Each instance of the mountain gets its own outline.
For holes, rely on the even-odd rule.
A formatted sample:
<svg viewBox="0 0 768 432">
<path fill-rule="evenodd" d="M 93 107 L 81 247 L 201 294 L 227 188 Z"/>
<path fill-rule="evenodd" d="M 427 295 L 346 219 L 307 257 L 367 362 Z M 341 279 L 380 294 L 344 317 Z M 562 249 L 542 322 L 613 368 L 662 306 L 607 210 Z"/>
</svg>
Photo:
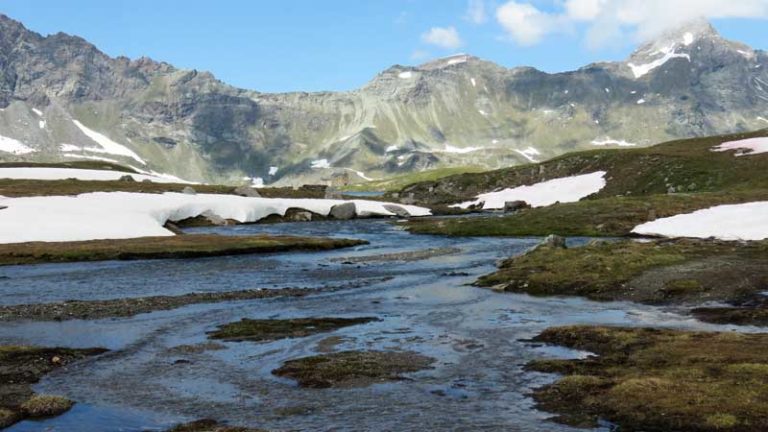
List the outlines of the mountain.
<svg viewBox="0 0 768 432">
<path fill-rule="evenodd" d="M 603 146 L 644 146 L 675 138 L 746 131 L 768 126 L 768 54 L 722 38 L 707 22 L 693 22 L 639 48 L 626 62 L 593 64 L 572 72 L 550 74 L 526 67 L 509 69 L 468 55 L 457 55 L 413 67 L 396 65 L 380 73 L 364 87 L 351 92 L 288 93 L 270 94 L 234 88 L 205 72 L 181 69 L 148 59 L 111 58 L 81 38 L 60 33 L 43 37 L 4 15 L 0 20 L 0 161 L 52 161 L 88 159 L 117 161 L 144 171 L 178 176 L 188 180 L 240 182 L 247 178 L 282 184 L 325 181 L 335 176 L 357 181 L 432 168 L 469 165 L 496 168 L 547 159 L 567 152 Z"/>
</svg>

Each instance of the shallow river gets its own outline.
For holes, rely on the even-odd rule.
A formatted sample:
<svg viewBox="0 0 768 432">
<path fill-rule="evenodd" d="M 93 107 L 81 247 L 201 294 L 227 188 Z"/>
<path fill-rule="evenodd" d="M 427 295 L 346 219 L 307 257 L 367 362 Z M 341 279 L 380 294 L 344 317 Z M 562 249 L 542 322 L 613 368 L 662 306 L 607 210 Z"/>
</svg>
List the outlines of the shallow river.
<svg viewBox="0 0 768 432">
<path fill-rule="evenodd" d="M 122 319 L 58 322 L 0 323 L 0 344 L 14 343 L 77 347 L 107 347 L 113 352 L 49 375 L 35 388 L 40 392 L 66 395 L 79 403 L 67 414 L 42 422 L 23 421 L 9 431 L 128 431 L 161 430 L 182 421 L 208 417 L 271 430 L 406 431 L 444 430 L 576 431 L 547 421 L 548 414 L 534 410 L 530 390 L 552 380 L 553 376 L 522 372 L 522 364 L 540 357 L 578 357 L 581 353 L 522 342 L 549 326 L 581 323 L 714 328 L 657 308 L 624 303 L 598 303 L 572 298 L 534 298 L 522 295 L 500 294 L 467 285 L 479 276 L 493 271 L 497 260 L 517 254 L 536 244 L 540 239 L 447 238 L 410 235 L 381 220 L 245 226 L 195 230 L 231 234 L 270 233 L 358 238 L 370 241 L 371 245 L 323 253 L 290 253 L 201 259 L 46 265 L 0 268 L 0 303 L 11 304 L 59 301 L 69 299 L 94 299 L 262 288 L 337 286 L 362 281 L 362 286 L 305 297 L 198 305 Z M 285 360 L 317 353 L 318 343 L 332 335 L 342 337 L 336 349 L 408 349 L 437 358 L 436 368 L 409 375 L 410 380 L 355 389 L 304 389 L 269 373 Z M 225 343 L 227 349 L 183 355 L 168 348 L 206 341 L 206 332 L 241 318 L 281 318 L 285 317 L 378 316 L 381 321 L 308 337 L 267 343 Z M 457 248 L 449 254 L 416 261 L 345 263 L 343 258 L 424 250 L 430 248 Z M 570 244 L 586 241 L 572 238 Z"/>
</svg>

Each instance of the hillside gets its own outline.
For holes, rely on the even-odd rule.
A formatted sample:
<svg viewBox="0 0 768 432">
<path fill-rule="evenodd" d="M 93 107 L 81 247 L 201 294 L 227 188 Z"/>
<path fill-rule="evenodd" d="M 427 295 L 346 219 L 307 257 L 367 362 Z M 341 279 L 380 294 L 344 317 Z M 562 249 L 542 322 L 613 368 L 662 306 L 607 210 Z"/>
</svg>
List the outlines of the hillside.
<svg viewBox="0 0 768 432">
<path fill-rule="evenodd" d="M 660 194 L 715 192 L 730 190 L 768 189 L 768 153 L 746 157 L 734 157 L 734 152 L 716 152 L 712 149 L 724 142 L 768 136 L 768 128 L 754 132 L 678 140 L 660 144 L 646 148 L 597 150 L 571 153 L 541 163 L 478 173 L 468 173 L 450 176 L 434 181 L 421 182 L 407 186 L 395 194 L 402 199 L 411 200 L 430 205 L 452 204 L 469 200 L 479 194 L 501 189 L 533 184 L 553 179 L 606 170 L 606 186 L 591 198 L 596 199 L 617 196 L 642 196 Z"/>
<path fill-rule="evenodd" d="M 636 226 L 649 221 L 724 204 L 733 204 L 768 200 L 768 153 L 744 154 L 739 150 L 713 151 L 723 143 L 768 136 L 768 128 L 750 133 L 678 140 L 642 149 L 599 150 L 569 154 L 543 163 L 488 172 L 456 175 L 435 181 L 415 184 L 391 195 L 405 202 L 416 202 L 437 207 L 470 201 L 477 195 L 497 190 L 535 184 L 549 180 L 603 171 L 605 183 L 599 191 L 577 202 L 562 203 L 519 211 L 510 215 L 479 220 L 475 217 L 449 219 L 442 221 L 425 220 L 409 222 L 409 229 L 414 233 L 442 234 L 467 236 L 484 235 L 516 236 L 557 234 L 575 236 L 628 236 Z"/>
<path fill-rule="evenodd" d="M 354 183 L 446 167 L 476 166 L 498 168 L 545 160 L 565 153 L 599 147 L 644 146 L 670 139 L 754 130 L 768 123 L 768 55 L 739 43 L 725 40 L 706 22 L 694 22 L 643 45 L 624 62 L 591 64 L 573 72 L 549 74 L 527 67 L 508 69 L 469 55 L 456 55 L 413 67 L 396 65 L 378 74 L 365 87 L 349 92 L 267 94 L 228 86 L 207 72 L 181 69 L 149 59 L 111 58 L 81 38 L 60 33 L 49 36 L 38 35 L 6 16 L 0 16 L 0 161 L 56 162 L 86 159 L 126 164 L 148 174 L 163 173 L 194 181 L 294 184 L 337 181 Z"/>
</svg>

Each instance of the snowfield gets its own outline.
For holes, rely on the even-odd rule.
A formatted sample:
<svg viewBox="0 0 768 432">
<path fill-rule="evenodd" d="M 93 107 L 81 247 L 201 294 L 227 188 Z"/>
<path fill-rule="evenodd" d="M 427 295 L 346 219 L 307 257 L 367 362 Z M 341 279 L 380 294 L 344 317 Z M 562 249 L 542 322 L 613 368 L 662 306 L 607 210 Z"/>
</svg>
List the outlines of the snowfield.
<svg viewBox="0 0 768 432">
<path fill-rule="evenodd" d="M 504 209 L 505 202 L 518 201 L 524 201 L 533 207 L 542 207 L 558 203 L 576 202 L 603 189 L 606 184 L 604 177 L 607 172 L 599 171 L 593 173 L 550 180 L 529 186 L 521 186 L 514 188 L 510 188 L 499 191 L 478 195 L 476 200 L 457 204 L 451 207 L 465 208 L 483 203 L 483 209 Z"/>
<path fill-rule="evenodd" d="M 148 180 L 158 183 L 191 183 L 170 175 L 155 173 L 138 174 L 119 171 L 96 170 L 68 168 L 46 168 L 24 167 L 22 168 L 0 168 L 0 179 L 50 180 L 56 180 L 75 179 L 87 181 L 111 181 L 118 180 L 124 176 L 129 175 L 139 182 L 144 180 Z M 104 161 L 113 162 L 111 159 L 103 158 Z"/>
<path fill-rule="evenodd" d="M 762 240 L 768 238 L 768 201 L 741 204 L 717 206 L 687 214 L 678 215 L 649 222 L 635 227 L 632 232 L 636 234 L 669 237 L 709 238 L 713 237 L 723 240 L 737 241 Z"/>
<path fill-rule="evenodd" d="M 0 135 L 0 152 L 10 153 L 16 155 L 22 155 L 36 152 L 36 150 L 26 145 L 15 139 L 7 137 Z"/>
<path fill-rule="evenodd" d="M 0 243 L 16 243 L 36 241 L 48 241 L 53 242 L 104 239 L 121 239 L 151 236 L 171 236 L 175 234 L 162 227 L 168 221 L 176 221 L 198 216 L 208 211 L 225 219 L 232 219 L 241 222 L 255 222 L 271 214 L 284 215 L 289 208 L 300 208 L 327 216 L 334 205 L 349 202 L 355 202 L 358 216 L 396 216 L 384 207 L 389 203 L 362 200 L 288 199 L 250 198 L 231 195 L 220 195 L 206 194 L 190 195 L 178 193 L 152 194 L 117 192 L 99 192 L 72 196 L 60 196 L 9 198 L 0 197 L 0 207 L 8 206 L 0 212 Z M 413 216 L 428 216 L 430 211 L 424 208 L 393 203 Z"/>
<path fill-rule="evenodd" d="M 765 153 L 768 153 L 768 137 L 758 137 L 749 139 L 726 142 L 713 148 L 712 150 L 718 152 L 737 150 L 735 154 L 737 156 L 747 156 Z"/>
</svg>

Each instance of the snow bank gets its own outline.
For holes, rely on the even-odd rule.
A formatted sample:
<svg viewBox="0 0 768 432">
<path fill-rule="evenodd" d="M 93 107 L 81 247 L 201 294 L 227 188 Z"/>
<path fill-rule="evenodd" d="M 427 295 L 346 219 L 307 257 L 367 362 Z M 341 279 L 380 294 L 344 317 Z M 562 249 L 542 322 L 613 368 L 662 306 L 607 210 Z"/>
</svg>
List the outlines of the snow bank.
<svg viewBox="0 0 768 432">
<path fill-rule="evenodd" d="M 726 142 L 713 148 L 712 150 L 718 152 L 737 150 L 735 154 L 737 156 L 746 156 L 764 153 L 768 153 L 768 137 L 758 137 L 749 139 Z"/>
<path fill-rule="evenodd" d="M 7 137 L 0 135 L 0 152 L 10 153 L 16 155 L 22 155 L 36 152 L 36 150 L 26 145 L 15 139 Z"/>
<path fill-rule="evenodd" d="M 459 204 L 452 206 L 466 209 L 473 205 L 483 203 L 483 209 L 503 209 L 506 202 L 522 200 L 534 207 L 542 207 L 557 203 L 576 202 L 590 195 L 598 192 L 605 187 L 606 183 L 604 177 L 607 172 L 599 171 L 593 173 L 550 180 L 529 186 L 524 186 L 478 195 L 476 200 Z"/>
<path fill-rule="evenodd" d="M 402 79 L 411 79 L 413 76 L 413 72 L 411 71 L 405 71 L 398 74 L 398 77 Z"/>
<path fill-rule="evenodd" d="M 74 178 L 79 180 L 94 181 L 110 181 L 117 180 L 124 176 L 129 175 L 137 181 L 149 180 L 158 183 L 189 183 L 172 176 L 159 174 L 157 175 L 128 173 L 120 171 L 97 170 L 66 168 L 46 168 L 24 167 L 22 168 L 0 168 L 0 179 L 7 179 L 46 180 L 62 180 Z M 114 162 L 106 158 L 103 158 L 103 161 Z"/>
<path fill-rule="evenodd" d="M 705 238 L 714 237 L 724 240 L 762 240 L 768 238 L 768 202 L 754 202 L 743 204 L 717 206 L 687 214 L 660 219 L 640 225 L 634 228 L 632 232 L 637 234 L 670 237 L 682 237 Z"/>
<path fill-rule="evenodd" d="M 217 195 L 207 194 L 189 195 L 177 193 L 153 194 L 118 192 L 99 192 L 72 196 L 0 198 L 0 205 L 9 207 L 0 211 L 0 243 L 14 243 L 34 241 L 75 241 L 99 239 L 120 239 L 150 236 L 170 236 L 174 234 L 162 227 L 167 220 L 176 221 L 198 216 L 205 212 L 210 212 L 223 218 L 246 222 L 255 222 L 271 214 L 284 215 L 288 208 L 301 208 L 323 215 L 328 215 L 332 206 L 349 201 L 318 199 L 285 199 L 251 198 L 229 195 Z M 354 200 L 359 216 L 379 215 L 388 216 L 396 215 L 383 207 L 388 203 L 360 200 Z M 395 204 L 414 216 L 425 216 L 430 214 L 429 210 L 421 207 Z"/>
</svg>

